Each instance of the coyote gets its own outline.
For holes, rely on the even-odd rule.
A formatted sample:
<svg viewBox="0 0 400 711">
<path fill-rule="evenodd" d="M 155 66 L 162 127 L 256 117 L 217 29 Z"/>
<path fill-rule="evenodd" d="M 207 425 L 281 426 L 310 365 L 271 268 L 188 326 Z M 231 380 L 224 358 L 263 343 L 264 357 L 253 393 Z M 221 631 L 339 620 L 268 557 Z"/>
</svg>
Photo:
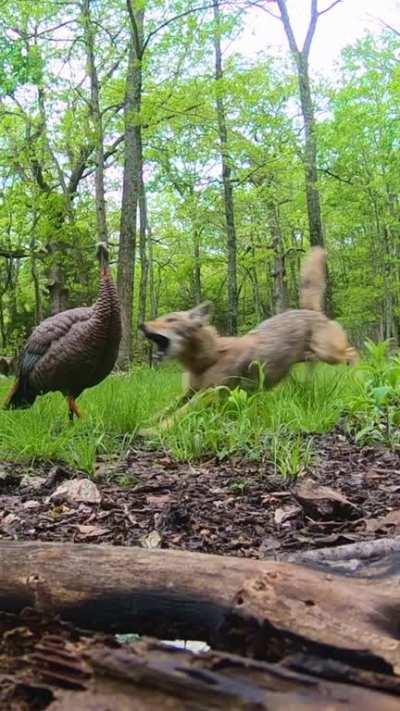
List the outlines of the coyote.
<svg viewBox="0 0 400 711">
<path fill-rule="evenodd" d="M 321 247 L 314 247 L 306 258 L 301 271 L 300 300 L 300 309 L 286 311 L 266 320 L 245 335 L 236 337 L 222 337 L 209 323 L 212 307 L 211 302 L 205 302 L 187 311 L 175 312 L 139 325 L 145 337 L 157 345 L 159 357 L 178 358 L 185 368 L 186 391 L 176 407 L 188 401 L 197 392 L 214 386 L 241 387 L 247 389 L 259 385 L 261 368 L 264 387 L 272 387 L 284 378 L 295 363 L 320 360 L 330 364 L 357 362 L 357 352 L 348 342 L 346 334 L 339 324 L 327 318 L 322 312 L 322 303 L 326 284 L 325 271 L 326 253 Z"/>
</svg>

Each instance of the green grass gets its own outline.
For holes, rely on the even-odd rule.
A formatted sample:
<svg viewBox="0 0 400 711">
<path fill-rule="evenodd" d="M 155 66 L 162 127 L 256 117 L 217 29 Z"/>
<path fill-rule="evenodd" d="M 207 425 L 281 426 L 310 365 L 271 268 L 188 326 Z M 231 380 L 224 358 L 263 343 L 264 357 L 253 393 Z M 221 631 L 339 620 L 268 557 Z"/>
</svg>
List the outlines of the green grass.
<svg viewBox="0 0 400 711">
<path fill-rule="evenodd" d="M 274 389 L 250 394 L 238 389 L 229 392 L 223 388 L 197 396 L 190 407 L 168 430 L 156 429 L 150 443 L 168 450 L 175 458 L 189 460 L 211 455 L 221 458 L 238 455 L 272 463 L 276 471 L 286 476 L 295 476 L 310 469 L 314 459 L 313 435 L 330 431 L 339 424 L 360 443 L 380 442 L 390 447 L 400 447 L 400 358 L 389 355 L 387 344 L 367 344 L 365 360 L 356 368 L 318 364 L 313 370 L 301 364 L 294 369 L 288 379 Z M 32 409 L 16 411 L 0 411 L 0 460 L 33 462 L 37 460 L 62 460 L 75 467 L 91 473 L 99 455 L 123 455 L 130 443 L 134 441 L 140 428 L 147 425 L 181 393 L 180 372 L 175 366 L 165 366 L 159 369 L 138 368 L 128 375 L 114 375 L 95 388 L 86 391 L 78 401 L 84 416 L 72 425 L 68 421 L 66 403 L 59 393 L 39 397 Z M 11 384 L 10 380 L 0 379 L 0 399 L 5 396 Z"/>
<path fill-rule="evenodd" d="M 69 424 L 66 402 L 60 393 L 52 393 L 38 398 L 30 409 L 9 411 L 0 410 L 0 460 L 26 461 L 43 460 L 62 460 L 75 467 L 89 472 L 93 472 L 96 455 L 123 452 L 134 439 L 138 429 L 154 414 L 158 406 L 165 408 L 180 391 L 180 375 L 175 369 L 152 370 L 143 367 L 128 375 L 112 375 L 96 387 L 85 391 L 79 399 L 82 418 Z M 2 402 L 11 386 L 12 380 L 0 379 L 0 397 Z"/>
<path fill-rule="evenodd" d="M 221 458 L 239 454 L 255 459 L 266 459 L 274 464 L 276 469 L 288 475 L 296 475 L 312 462 L 312 434 L 327 432 L 336 426 L 353 401 L 364 390 L 364 380 L 360 373 L 347 367 L 332 368 L 319 364 L 312 373 L 304 366 L 297 366 L 286 381 L 271 391 L 261 391 L 251 395 L 239 389 L 229 392 L 222 389 L 214 393 L 213 399 L 207 394 L 197 396 L 194 404 L 186 414 L 177 420 L 169 430 L 157 433 L 157 439 L 178 458 L 189 459 L 212 453 Z"/>
</svg>

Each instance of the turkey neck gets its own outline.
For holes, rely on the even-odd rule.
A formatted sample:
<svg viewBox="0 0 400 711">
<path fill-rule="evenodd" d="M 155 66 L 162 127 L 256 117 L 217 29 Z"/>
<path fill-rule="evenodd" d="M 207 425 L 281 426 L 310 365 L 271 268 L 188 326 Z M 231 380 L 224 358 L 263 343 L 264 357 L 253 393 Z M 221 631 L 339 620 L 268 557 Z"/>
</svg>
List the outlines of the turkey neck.
<svg viewBox="0 0 400 711">
<path fill-rule="evenodd" d="M 121 332 L 121 319 L 119 302 L 117 292 L 109 271 L 108 267 L 101 268 L 101 280 L 99 296 L 94 306 L 94 316 L 103 330 L 108 327 L 108 336 L 120 338 Z"/>
</svg>

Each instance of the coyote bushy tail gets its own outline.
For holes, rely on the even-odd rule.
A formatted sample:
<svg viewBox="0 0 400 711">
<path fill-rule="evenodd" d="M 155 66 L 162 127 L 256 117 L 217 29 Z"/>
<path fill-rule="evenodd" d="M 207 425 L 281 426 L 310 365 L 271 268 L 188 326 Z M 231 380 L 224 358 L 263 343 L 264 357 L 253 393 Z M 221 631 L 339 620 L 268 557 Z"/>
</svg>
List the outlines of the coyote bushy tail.
<svg viewBox="0 0 400 711">
<path fill-rule="evenodd" d="M 324 310 L 324 297 L 326 286 L 326 251 L 322 248 L 317 246 L 312 248 L 310 252 L 305 259 L 301 268 L 300 291 L 300 308 L 320 312 Z"/>
</svg>

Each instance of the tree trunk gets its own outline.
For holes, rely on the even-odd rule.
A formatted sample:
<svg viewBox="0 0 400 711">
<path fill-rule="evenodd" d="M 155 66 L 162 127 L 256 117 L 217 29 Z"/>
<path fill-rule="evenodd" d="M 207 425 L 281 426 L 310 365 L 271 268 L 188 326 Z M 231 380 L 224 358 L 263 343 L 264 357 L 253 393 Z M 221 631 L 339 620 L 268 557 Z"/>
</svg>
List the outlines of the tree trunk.
<svg viewBox="0 0 400 711">
<path fill-rule="evenodd" d="M 399 702 L 399 677 L 392 674 L 383 675 L 358 670 L 329 658 L 301 655 L 288 659 L 286 664 L 274 664 L 212 650 L 198 654 L 148 638 L 122 642 L 109 635 L 90 635 L 87 631 L 76 629 L 27 609 L 22 615 L 0 615 L 0 630 L 2 638 L 2 668 L 7 671 L 1 675 L 0 706 L 5 709 L 73 709 L 77 711 L 96 709 L 155 711 L 162 709 L 209 711 L 284 711 L 339 711 L 345 709 L 352 711 L 397 711 Z"/>
<path fill-rule="evenodd" d="M 254 243 L 253 235 L 250 236 L 251 243 L 250 247 L 252 262 L 249 272 L 251 276 L 251 280 L 253 292 L 254 309 L 257 323 L 263 319 L 264 315 L 264 311 L 260 294 L 260 289 L 257 268 L 257 262 L 256 247 Z"/>
<path fill-rule="evenodd" d="M 269 204 L 269 224 L 272 240 L 272 244 L 274 257 L 273 262 L 272 285 L 272 301 L 274 313 L 277 314 L 286 310 L 288 306 L 288 299 L 286 277 L 285 252 L 283 241 L 283 237 L 280 224 L 278 208 L 276 204 Z"/>
<path fill-rule="evenodd" d="M 193 281 L 193 285 L 194 299 L 195 303 L 200 303 L 202 299 L 201 266 L 200 245 L 200 231 L 196 224 L 193 228 L 193 258 L 194 262 Z"/>
<path fill-rule="evenodd" d="M 7 345 L 7 336 L 5 327 L 4 310 L 3 299 L 4 293 L 0 291 L 0 329 L 1 347 L 2 349 L 6 349 Z"/>
<path fill-rule="evenodd" d="M 311 92 L 308 63 L 308 59 L 300 51 L 295 58 L 298 72 L 298 77 L 300 96 L 300 100 L 305 132 L 304 155 L 306 196 L 310 238 L 310 242 L 312 246 L 319 245 L 324 247 L 324 239 L 318 183 L 317 160 L 316 124 Z"/>
<path fill-rule="evenodd" d="M 219 0 L 213 0 L 213 7 L 215 24 L 214 37 L 215 59 L 215 95 L 222 168 L 222 177 L 224 193 L 224 205 L 226 226 L 228 263 L 227 276 L 228 294 L 227 327 L 228 334 L 233 335 L 237 334 L 237 309 L 238 305 L 237 282 L 237 268 L 236 264 L 237 258 L 236 236 L 234 216 L 233 191 L 231 179 L 231 159 L 229 153 L 225 109 L 222 94 L 222 82 L 223 76 L 222 61 L 220 17 Z"/>
<path fill-rule="evenodd" d="M 82 13 L 87 63 L 91 89 L 90 112 L 95 140 L 95 160 L 96 164 L 95 177 L 95 187 L 96 215 L 98 240 L 108 245 L 108 234 L 105 203 L 104 182 L 104 141 L 102 116 L 100 108 L 99 83 L 97 70 L 95 60 L 95 32 L 91 16 L 90 4 L 91 0 L 82 0 Z"/>
<path fill-rule="evenodd" d="M 36 542 L 1 542 L 0 547 L 0 608 L 3 612 L 18 613 L 28 606 L 45 615 L 60 615 L 63 619 L 88 629 L 126 633 L 155 634 L 163 639 L 183 638 L 209 641 L 219 648 L 269 661 L 278 661 L 287 657 L 307 654 L 331 659 L 335 663 L 350 664 L 361 673 L 368 671 L 388 675 L 400 665 L 400 646 L 397 621 L 399 560 L 396 555 L 380 561 L 379 572 L 370 578 L 345 576 L 284 562 L 254 560 L 170 550 L 154 550 L 83 544 L 59 544 Z"/>
<path fill-rule="evenodd" d="M 140 173 L 139 211 L 139 241 L 140 263 L 141 268 L 139 290 L 139 304 L 138 319 L 139 323 L 145 321 L 146 317 L 147 293 L 149 267 L 147 238 L 148 234 L 147 208 L 146 199 L 145 188 L 143 180 L 143 172 L 141 168 Z"/>
<path fill-rule="evenodd" d="M 43 319 L 43 314 L 41 294 L 40 287 L 40 280 L 37 265 L 37 260 L 36 256 L 32 250 L 31 263 L 31 274 L 33 283 L 34 291 L 35 315 L 35 325 L 39 324 Z M 32 248 L 34 244 L 31 243 Z"/>
<path fill-rule="evenodd" d="M 125 93 L 124 126 L 124 162 L 118 266 L 117 283 L 121 309 L 122 335 L 118 361 L 119 367 L 125 369 L 129 367 L 132 357 L 132 313 L 134 289 L 134 273 L 136 250 L 137 215 L 140 187 L 140 179 L 143 161 L 142 148 L 142 131 L 140 121 L 140 116 L 142 92 L 142 66 L 144 10 L 139 10 L 130 17 L 135 26 L 131 28 L 131 37 Z"/>
<path fill-rule="evenodd" d="M 277 0 L 281 19 L 296 66 L 297 70 L 300 100 L 305 132 L 304 154 L 306 195 L 310 240 L 311 245 L 324 245 L 324 239 L 318 186 L 317 163 L 317 150 L 315 130 L 315 117 L 311 92 L 308 61 L 309 54 L 319 15 L 318 13 L 317 0 L 311 0 L 311 8 L 309 25 L 302 50 L 298 47 L 286 6 L 286 0 Z"/>
</svg>

